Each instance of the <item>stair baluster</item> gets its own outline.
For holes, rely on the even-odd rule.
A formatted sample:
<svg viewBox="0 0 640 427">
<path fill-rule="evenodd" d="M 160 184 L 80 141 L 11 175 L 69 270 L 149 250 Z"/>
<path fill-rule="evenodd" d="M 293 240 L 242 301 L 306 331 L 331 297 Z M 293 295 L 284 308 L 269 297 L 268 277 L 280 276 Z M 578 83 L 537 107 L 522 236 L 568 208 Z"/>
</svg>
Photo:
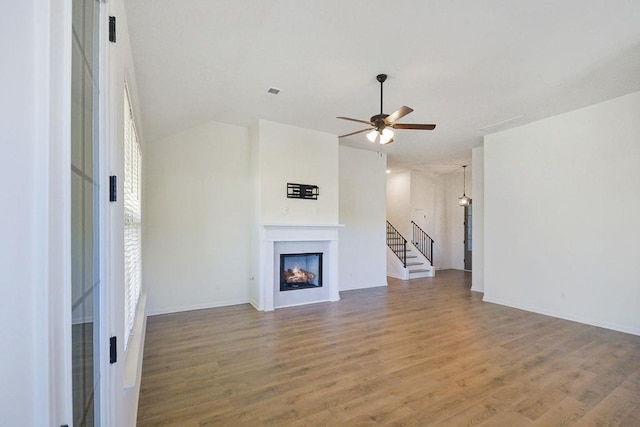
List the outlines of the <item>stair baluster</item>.
<svg viewBox="0 0 640 427">
<path fill-rule="evenodd" d="M 412 226 L 413 230 L 412 237 L 412 243 L 427 259 L 433 266 L 433 246 L 434 242 L 432 238 L 425 232 L 413 221 L 411 221 Z"/>
<path fill-rule="evenodd" d="M 407 241 L 387 220 L 387 244 L 389 248 L 393 251 L 403 264 L 403 267 L 406 268 L 407 258 Z"/>
</svg>

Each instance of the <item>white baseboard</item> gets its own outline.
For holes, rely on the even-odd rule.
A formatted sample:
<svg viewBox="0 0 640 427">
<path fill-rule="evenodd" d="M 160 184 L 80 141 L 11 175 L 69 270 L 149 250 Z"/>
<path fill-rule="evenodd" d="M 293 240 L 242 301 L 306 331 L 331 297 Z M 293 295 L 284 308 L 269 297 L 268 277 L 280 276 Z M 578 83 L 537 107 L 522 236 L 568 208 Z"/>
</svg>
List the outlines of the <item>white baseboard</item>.
<svg viewBox="0 0 640 427">
<path fill-rule="evenodd" d="M 310 305 L 314 304 L 331 302 L 335 302 L 328 299 L 324 300 L 322 300 L 310 302 L 304 302 L 292 304 L 278 306 L 274 306 L 274 310 L 285 308 L 296 307 L 306 305 Z"/>
<path fill-rule="evenodd" d="M 250 298 L 249 303 L 255 309 L 258 311 L 262 311 L 264 310 L 260 308 L 259 304 L 255 300 L 251 299 Z"/>
<path fill-rule="evenodd" d="M 385 282 L 383 284 L 371 285 L 356 285 L 350 286 L 348 285 L 343 288 L 341 287 L 339 290 L 340 292 L 345 291 L 374 288 L 379 287 L 387 287 L 389 283 Z"/>
<path fill-rule="evenodd" d="M 634 335 L 640 336 L 640 329 L 617 324 L 595 319 L 587 318 L 580 316 L 576 316 L 565 313 L 560 313 L 549 310 L 543 308 L 516 303 L 486 295 L 486 292 L 482 300 L 485 302 L 492 303 L 531 312 L 570 321 L 603 328 Z"/>
<path fill-rule="evenodd" d="M 209 303 L 197 304 L 182 306 L 167 307 L 155 309 L 151 309 L 148 311 L 148 315 L 151 316 L 174 313 L 196 310 L 215 308 L 237 305 L 246 304 L 251 302 L 247 299 L 242 299 L 240 300 L 234 300 L 220 301 Z"/>
</svg>

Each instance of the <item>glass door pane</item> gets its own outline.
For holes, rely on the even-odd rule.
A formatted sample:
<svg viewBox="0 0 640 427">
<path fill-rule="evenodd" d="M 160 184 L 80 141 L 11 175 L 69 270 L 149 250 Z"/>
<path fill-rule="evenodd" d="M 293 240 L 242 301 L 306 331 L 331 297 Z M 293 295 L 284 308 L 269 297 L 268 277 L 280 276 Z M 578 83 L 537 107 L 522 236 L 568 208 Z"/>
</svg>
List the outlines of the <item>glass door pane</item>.
<svg viewBox="0 0 640 427">
<path fill-rule="evenodd" d="M 95 52 L 95 33 L 98 9 L 96 0 L 73 0 L 72 56 L 71 165 L 71 216 L 72 300 L 72 362 L 73 412 L 74 426 L 95 426 L 98 412 L 96 396 L 99 378 L 98 323 L 99 274 L 98 269 L 98 195 L 96 135 L 96 116 L 97 84 Z"/>
</svg>

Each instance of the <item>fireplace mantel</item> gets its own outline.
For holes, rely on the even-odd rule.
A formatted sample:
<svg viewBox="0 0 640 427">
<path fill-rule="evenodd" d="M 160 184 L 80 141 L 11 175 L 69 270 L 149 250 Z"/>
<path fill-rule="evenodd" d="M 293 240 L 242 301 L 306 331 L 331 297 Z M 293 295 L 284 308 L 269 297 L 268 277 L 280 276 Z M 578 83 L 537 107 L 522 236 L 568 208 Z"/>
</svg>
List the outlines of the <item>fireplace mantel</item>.
<svg viewBox="0 0 640 427">
<path fill-rule="evenodd" d="M 281 307 L 339 300 L 338 271 L 338 233 L 343 224 L 262 224 L 260 228 L 260 264 L 259 299 L 257 306 L 258 310 L 269 311 Z M 305 251 L 312 249 L 324 252 L 324 285 L 328 290 L 318 297 L 310 290 L 304 294 L 305 290 L 295 291 L 299 297 L 296 301 L 282 305 L 273 304 L 275 293 L 279 291 L 279 258 L 277 246 L 290 245 L 303 247 Z"/>
<path fill-rule="evenodd" d="M 324 230 L 328 231 L 335 230 L 337 231 L 345 226 L 342 224 L 261 224 L 261 228 L 265 231 L 281 231 L 286 232 L 287 230 L 297 232 L 307 230 L 315 230 L 320 231 Z"/>
</svg>

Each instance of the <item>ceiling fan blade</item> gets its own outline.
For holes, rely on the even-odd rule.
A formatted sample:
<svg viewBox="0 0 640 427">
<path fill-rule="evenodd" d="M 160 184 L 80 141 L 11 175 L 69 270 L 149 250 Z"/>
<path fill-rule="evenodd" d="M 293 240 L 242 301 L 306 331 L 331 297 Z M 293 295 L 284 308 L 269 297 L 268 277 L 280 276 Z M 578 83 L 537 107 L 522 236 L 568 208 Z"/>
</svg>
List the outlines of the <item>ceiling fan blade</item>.
<svg viewBox="0 0 640 427">
<path fill-rule="evenodd" d="M 364 120 L 356 119 L 345 117 L 336 117 L 339 119 L 347 120 L 356 122 L 363 123 L 373 126 L 375 125 L 369 121 Z"/>
<path fill-rule="evenodd" d="M 357 134 L 365 132 L 366 132 L 374 129 L 372 128 L 368 128 L 364 129 L 350 133 L 338 136 L 341 138 Z"/>
<path fill-rule="evenodd" d="M 406 106 L 402 106 L 397 110 L 393 113 L 384 119 L 385 124 L 390 125 L 401 118 L 412 112 L 414 110 L 411 108 Z"/>
<path fill-rule="evenodd" d="M 431 130 L 435 129 L 436 125 L 434 124 L 392 124 L 391 127 L 395 129 L 404 129 L 423 130 Z"/>
</svg>

